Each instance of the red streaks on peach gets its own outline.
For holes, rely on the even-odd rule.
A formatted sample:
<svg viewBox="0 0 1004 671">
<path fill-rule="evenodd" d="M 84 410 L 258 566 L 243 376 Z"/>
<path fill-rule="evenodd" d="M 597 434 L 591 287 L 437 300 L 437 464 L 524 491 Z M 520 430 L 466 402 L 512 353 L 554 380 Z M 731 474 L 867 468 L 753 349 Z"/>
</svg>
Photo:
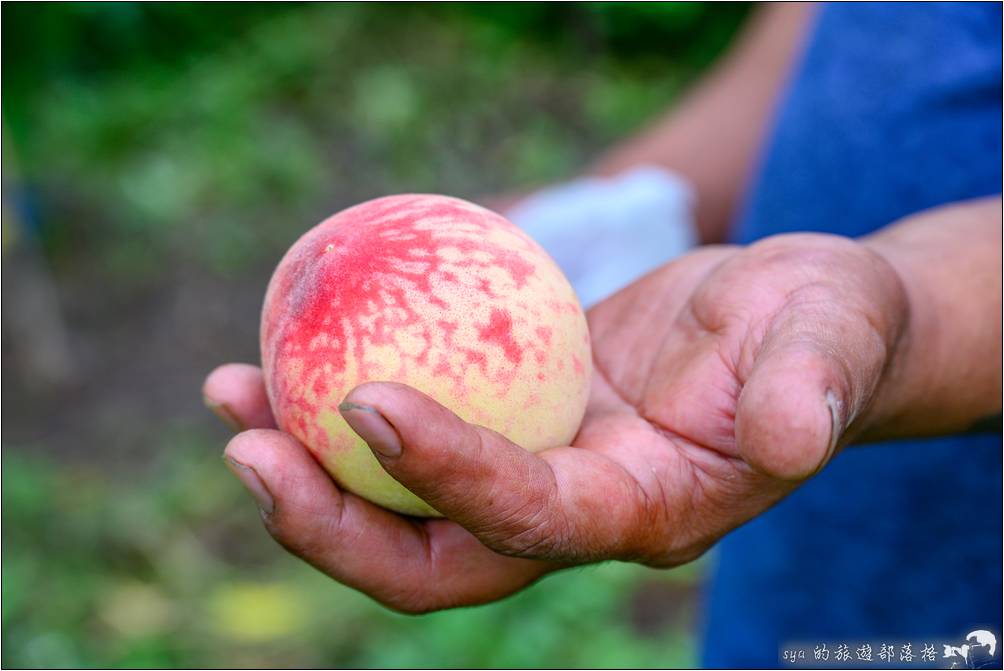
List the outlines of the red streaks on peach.
<svg viewBox="0 0 1004 671">
<path fill-rule="evenodd" d="M 522 360 L 522 349 L 513 337 L 512 328 L 512 318 L 508 311 L 497 309 L 492 309 L 489 324 L 479 330 L 479 339 L 483 342 L 501 347 L 507 359 L 514 364 L 519 364 Z"/>
</svg>

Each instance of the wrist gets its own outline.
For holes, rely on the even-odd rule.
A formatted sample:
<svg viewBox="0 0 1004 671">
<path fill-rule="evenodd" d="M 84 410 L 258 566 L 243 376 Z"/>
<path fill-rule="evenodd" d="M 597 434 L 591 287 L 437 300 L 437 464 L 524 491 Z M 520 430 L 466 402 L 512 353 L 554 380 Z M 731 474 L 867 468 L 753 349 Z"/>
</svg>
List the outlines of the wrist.
<svg viewBox="0 0 1004 671">
<path fill-rule="evenodd" d="M 862 240 L 863 244 L 881 256 L 898 274 L 908 306 L 904 335 L 890 364 L 868 437 L 883 438 L 948 434 L 968 430 L 981 420 L 1001 412 L 1001 202 L 998 196 L 944 205 L 914 214 Z"/>
<path fill-rule="evenodd" d="M 888 283 L 878 291 L 890 305 L 899 305 L 898 318 L 893 320 L 898 333 L 891 339 L 887 359 L 868 410 L 863 415 L 854 439 L 867 442 L 894 438 L 909 434 L 918 408 L 929 406 L 925 399 L 928 394 L 931 361 L 924 356 L 937 348 L 939 334 L 936 321 L 932 320 L 930 314 L 931 298 L 924 283 L 922 274 L 918 273 L 909 255 L 904 253 L 895 243 L 880 236 L 862 239 L 862 244 L 879 258 L 890 270 Z"/>
</svg>

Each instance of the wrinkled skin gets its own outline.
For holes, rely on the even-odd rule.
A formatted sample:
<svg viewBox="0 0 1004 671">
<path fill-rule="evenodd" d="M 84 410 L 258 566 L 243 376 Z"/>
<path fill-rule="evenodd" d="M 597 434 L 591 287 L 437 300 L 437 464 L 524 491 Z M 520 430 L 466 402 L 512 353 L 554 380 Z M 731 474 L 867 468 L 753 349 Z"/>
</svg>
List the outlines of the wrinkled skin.
<svg viewBox="0 0 1004 671">
<path fill-rule="evenodd" d="M 394 383 L 365 383 L 348 394 L 345 419 L 375 449 L 400 440 L 399 456 L 377 456 L 386 471 L 450 518 L 421 521 L 391 513 L 340 490 L 295 439 L 272 429 L 259 369 L 234 363 L 210 375 L 204 391 L 209 402 L 245 429 L 225 449 L 231 468 L 256 494 L 267 529 L 282 545 L 334 578 L 402 612 L 422 612 L 498 599 L 561 567 L 606 559 L 624 559 L 666 568 L 697 558 L 725 533 L 765 510 L 826 464 L 840 446 L 864 431 L 883 410 L 884 390 L 895 377 L 909 309 L 902 284 L 893 268 L 863 244 L 833 236 L 803 234 L 773 237 L 750 247 L 706 247 L 667 265 L 593 308 L 588 315 L 594 348 L 594 380 L 586 416 L 573 446 L 529 454 L 493 432 L 465 423 L 418 391 Z"/>
</svg>

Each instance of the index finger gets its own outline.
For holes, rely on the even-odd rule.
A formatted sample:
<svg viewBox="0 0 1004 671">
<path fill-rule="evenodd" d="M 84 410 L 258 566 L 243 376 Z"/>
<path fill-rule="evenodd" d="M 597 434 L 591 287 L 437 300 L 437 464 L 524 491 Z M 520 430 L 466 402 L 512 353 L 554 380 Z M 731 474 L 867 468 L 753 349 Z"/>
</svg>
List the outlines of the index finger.
<svg viewBox="0 0 1004 671">
<path fill-rule="evenodd" d="M 207 376 L 202 389 L 204 401 L 207 407 L 236 431 L 257 428 L 277 428 L 267 396 L 261 368 L 253 365 L 240 363 L 229 363 L 216 368 Z"/>
</svg>

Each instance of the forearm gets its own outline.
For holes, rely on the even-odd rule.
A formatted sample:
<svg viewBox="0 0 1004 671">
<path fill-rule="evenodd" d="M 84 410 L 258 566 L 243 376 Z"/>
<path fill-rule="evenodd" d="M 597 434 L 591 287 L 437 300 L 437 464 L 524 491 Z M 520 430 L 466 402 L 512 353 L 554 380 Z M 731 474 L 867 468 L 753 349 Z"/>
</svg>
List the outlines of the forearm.
<svg viewBox="0 0 1004 671">
<path fill-rule="evenodd" d="M 689 180 L 697 192 L 697 222 L 703 242 L 719 242 L 726 238 L 730 222 L 768 124 L 774 101 L 789 70 L 811 12 L 811 4 L 766 4 L 752 19 L 728 54 L 670 113 L 656 121 L 651 127 L 612 149 L 598 160 L 591 173 L 609 176 L 641 164 L 660 165 L 681 174 Z"/>
<path fill-rule="evenodd" d="M 883 256 L 899 272 L 909 300 L 909 321 L 864 425 L 864 440 L 941 434 L 963 431 L 1001 412 L 1002 345 L 1002 275 L 1001 198 L 997 196 L 938 208 L 907 219 L 865 239 L 864 243 Z"/>
</svg>

